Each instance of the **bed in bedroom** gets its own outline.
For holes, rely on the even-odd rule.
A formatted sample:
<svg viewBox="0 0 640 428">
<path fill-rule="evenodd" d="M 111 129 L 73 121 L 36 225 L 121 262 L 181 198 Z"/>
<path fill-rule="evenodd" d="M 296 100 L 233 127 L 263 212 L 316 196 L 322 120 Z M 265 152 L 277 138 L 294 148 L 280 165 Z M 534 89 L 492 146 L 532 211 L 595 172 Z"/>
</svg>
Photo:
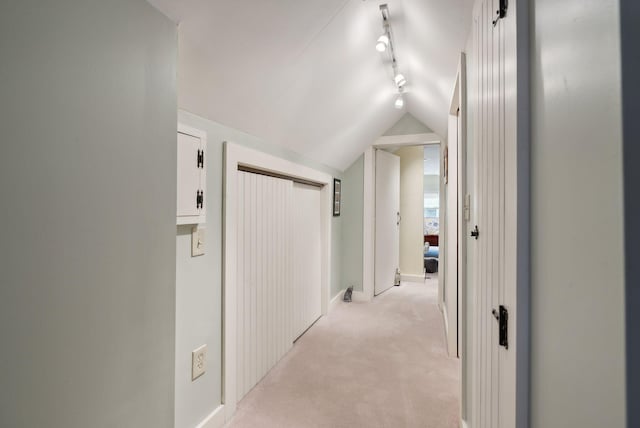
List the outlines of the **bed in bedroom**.
<svg viewBox="0 0 640 428">
<path fill-rule="evenodd" d="M 439 251 L 439 218 L 432 218 L 424 217 L 424 263 L 425 279 L 428 273 L 435 273 L 438 271 Z"/>
<path fill-rule="evenodd" d="M 423 230 L 424 236 L 424 258 L 439 258 L 439 218 L 435 217 L 425 217 Z"/>
<path fill-rule="evenodd" d="M 438 235 L 424 235 L 424 258 L 439 258 L 439 239 Z"/>
</svg>

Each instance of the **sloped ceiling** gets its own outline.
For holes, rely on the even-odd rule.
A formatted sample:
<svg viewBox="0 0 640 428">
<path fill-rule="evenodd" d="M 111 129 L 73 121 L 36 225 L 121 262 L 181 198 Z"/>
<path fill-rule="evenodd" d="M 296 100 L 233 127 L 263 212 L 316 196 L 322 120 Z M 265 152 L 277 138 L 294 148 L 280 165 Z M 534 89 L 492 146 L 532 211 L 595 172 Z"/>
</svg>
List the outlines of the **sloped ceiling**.
<svg viewBox="0 0 640 428">
<path fill-rule="evenodd" d="M 343 171 L 378 137 L 403 116 L 407 111 L 443 137 L 446 133 L 447 114 L 460 52 L 464 46 L 471 23 L 471 0 L 387 0 L 400 71 L 408 78 L 404 110 L 396 110 L 393 105 L 396 93 L 387 56 L 376 51 L 373 45 L 383 30 L 379 5 L 385 1 L 359 0 L 147 0 L 179 24 L 178 98 L 180 108 L 286 147 Z"/>
</svg>

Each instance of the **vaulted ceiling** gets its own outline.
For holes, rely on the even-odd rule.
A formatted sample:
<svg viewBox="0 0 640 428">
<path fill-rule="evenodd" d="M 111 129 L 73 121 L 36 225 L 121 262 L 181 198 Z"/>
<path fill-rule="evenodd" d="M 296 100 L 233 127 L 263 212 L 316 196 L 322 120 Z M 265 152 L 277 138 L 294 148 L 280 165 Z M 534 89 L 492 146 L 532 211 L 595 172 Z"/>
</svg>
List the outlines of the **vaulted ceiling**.
<svg viewBox="0 0 640 428">
<path fill-rule="evenodd" d="M 445 137 L 448 110 L 460 53 L 463 49 L 471 23 L 471 0 L 183 0 L 148 0 L 179 25 L 178 100 L 180 108 L 288 148 L 338 169 L 344 170 L 378 137 L 408 111 L 434 131 Z M 388 3 L 399 69 L 408 79 L 404 110 L 394 109 L 396 92 L 388 56 L 375 51 L 375 43 L 382 31 L 380 3 Z"/>
</svg>

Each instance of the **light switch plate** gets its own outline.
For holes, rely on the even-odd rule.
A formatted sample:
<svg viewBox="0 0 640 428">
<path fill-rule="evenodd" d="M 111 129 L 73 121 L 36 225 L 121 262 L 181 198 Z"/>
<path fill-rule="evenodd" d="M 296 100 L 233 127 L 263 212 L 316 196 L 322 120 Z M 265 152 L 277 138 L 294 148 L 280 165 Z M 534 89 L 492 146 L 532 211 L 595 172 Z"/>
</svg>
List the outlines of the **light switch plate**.
<svg viewBox="0 0 640 428">
<path fill-rule="evenodd" d="M 198 226 L 192 228 L 192 257 L 200 256 L 205 254 L 205 228 Z"/>
<path fill-rule="evenodd" d="M 205 344 L 192 351 L 192 381 L 198 378 L 203 375 L 206 371 L 207 349 L 207 345 Z"/>
</svg>

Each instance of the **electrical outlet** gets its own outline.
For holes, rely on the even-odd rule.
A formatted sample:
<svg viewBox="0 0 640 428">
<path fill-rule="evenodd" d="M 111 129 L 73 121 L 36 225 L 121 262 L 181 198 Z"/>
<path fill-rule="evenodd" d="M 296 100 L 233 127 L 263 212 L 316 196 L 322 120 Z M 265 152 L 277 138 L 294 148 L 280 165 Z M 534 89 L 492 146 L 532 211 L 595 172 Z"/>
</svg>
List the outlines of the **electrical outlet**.
<svg viewBox="0 0 640 428">
<path fill-rule="evenodd" d="M 206 370 L 207 349 L 207 345 L 205 344 L 192 351 L 192 381 L 196 379 L 204 374 Z"/>
</svg>

